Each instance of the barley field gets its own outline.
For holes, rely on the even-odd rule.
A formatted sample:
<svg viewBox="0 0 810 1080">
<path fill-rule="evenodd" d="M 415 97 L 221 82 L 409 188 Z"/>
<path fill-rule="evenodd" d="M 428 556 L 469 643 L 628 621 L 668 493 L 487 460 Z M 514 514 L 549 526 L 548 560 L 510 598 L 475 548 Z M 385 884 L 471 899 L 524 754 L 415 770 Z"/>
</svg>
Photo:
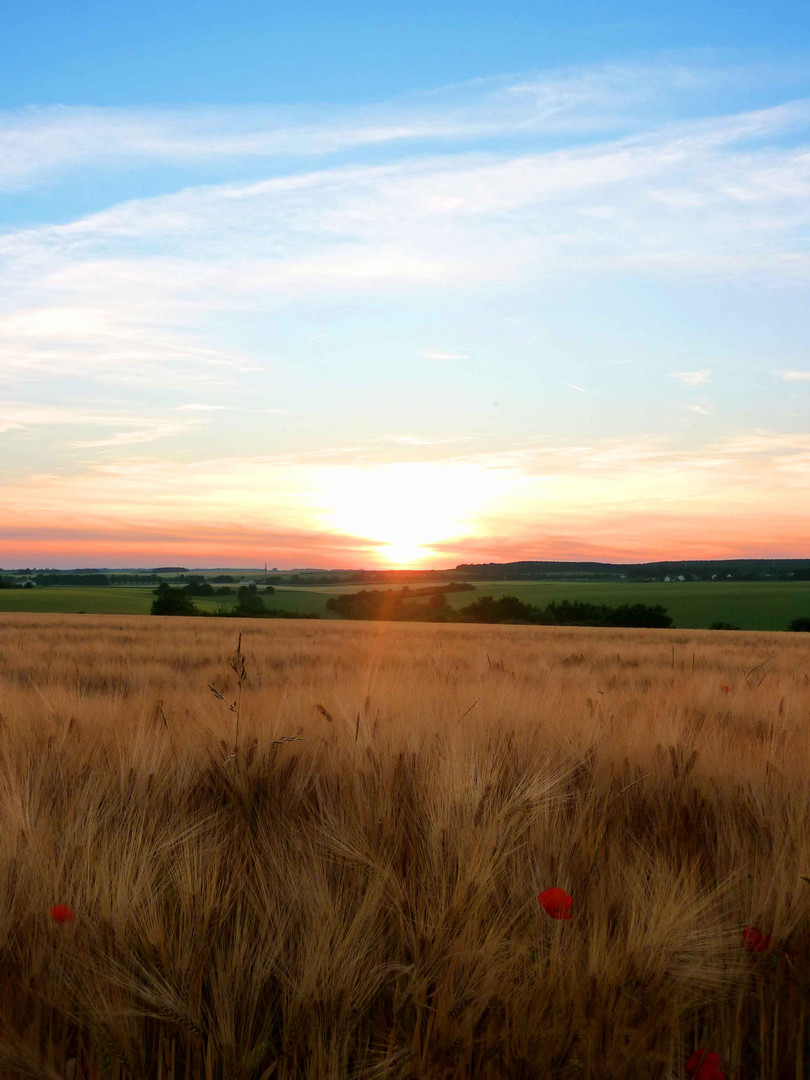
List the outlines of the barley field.
<svg viewBox="0 0 810 1080">
<path fill-rule="evenodd" d="M 241 632 L 234 620 L 7 614 L 0 616 L 0 1077 L 45 1080 L 287 1080 L 291 1078 L 509 1078 L 803 1080 L 810 1072 L 810 640 L 801 634 L 326 622 L 247 622 Z M 537 899 L 551 888 L 572 897 L 569 919 Z"/>
</svg>

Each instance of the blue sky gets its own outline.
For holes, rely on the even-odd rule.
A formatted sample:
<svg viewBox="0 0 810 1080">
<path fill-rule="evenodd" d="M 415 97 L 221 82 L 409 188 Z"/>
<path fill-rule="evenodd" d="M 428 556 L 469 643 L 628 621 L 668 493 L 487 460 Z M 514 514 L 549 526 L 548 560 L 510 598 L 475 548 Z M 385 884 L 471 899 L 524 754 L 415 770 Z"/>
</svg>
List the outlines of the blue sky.
<svg viewBox="0 0 810 1080">
<path fill-rule="evenodd" d="M 0 81 L 0 104 L 9 107 L 32 104 L 119 105 L 214 103 L 362 103 L 477 78 L 566 65 L 636 59 L 661 50 L 703 49 L 800 56 L 808 37 L 808 5 L 791 1 L 769 6 L 753 0 L 711 3 L 683 0 L 669 4 L 648 2 L 564 2 L 449 3 L 438 0 L 399 3 L 311 1 L 305 4 L 204 0 L 73 3 L 34 1 L 2 4 L 0 28 L 6 47 Z"/>
<path fill-rule="evenodd" d="M 8 46 L 0 88 L 0 566 L 102 564 L 380 565 L 536 557 L 638 558 L 809 554 L 810 356 L 810 56 L 807 14 L 796 4 L 769 16 L 760 5 L 419 5 L 132 5 L 32 3 L 2 6 L 0 32 Z"/>
</svg>

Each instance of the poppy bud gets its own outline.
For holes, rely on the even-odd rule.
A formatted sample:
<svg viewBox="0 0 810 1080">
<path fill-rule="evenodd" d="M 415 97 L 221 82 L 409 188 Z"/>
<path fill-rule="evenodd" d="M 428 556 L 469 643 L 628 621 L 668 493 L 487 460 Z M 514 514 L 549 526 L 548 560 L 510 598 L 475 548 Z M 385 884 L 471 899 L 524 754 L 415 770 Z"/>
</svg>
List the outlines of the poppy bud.
<svg viewBox="0 0 810 1080">
<path fill-rule="evenodd" d="M 719 1055 L 702 1047 L 693 1053 L 685 1063 L 685 1070 L 696 1080 L 724 1080 L 724 1075 L 719 1068 Z"/>
<path fill-rule="evenodd" d="M 768 950 L 770 946 L 771 939 L 770 935 L 764 935 L 757 928 L 750 926 L 744 926 L 742 933 L 744 946 L 750 951 L 755 952 L 764 952 Z"/>
<path fill-rule="evenodd" d="M 552 918 L 566 920 L 572 918 L 571 909 L 573 902 L 572 897 L 560 888 L 552 887 L 539 894 L 538 899 L 541 906 L 548 916 Z"/>
<path fill-rule="evenodd" d="M 49 909 L 50 916 L 57 924 L 64 925 L 71 923 L 74 918 L 74 911 L 67 904 L 57 903 Z"/>
</svg>

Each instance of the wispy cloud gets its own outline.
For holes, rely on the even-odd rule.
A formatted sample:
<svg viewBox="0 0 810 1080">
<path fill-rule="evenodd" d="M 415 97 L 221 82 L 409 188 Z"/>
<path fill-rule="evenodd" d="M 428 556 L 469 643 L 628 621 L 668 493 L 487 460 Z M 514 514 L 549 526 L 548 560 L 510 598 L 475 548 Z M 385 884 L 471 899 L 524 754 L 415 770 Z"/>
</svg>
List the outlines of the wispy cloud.
<svg viewBox="0 0 810 1080">
<path fill-rule="evenodd" d="M 790 382 L 806 381 L 810 381 L 810 370 L 790 370 L 781 372 L 779 376 L 782 380 Z"/>
<path fill-rule="evenodd" d="M 695 386 L 700 385 L 709 381 L 711 376 L 710 368 L 694 371 L 674 372 L 670 374 L 670 377 L 678 380 L 687 386 Z"/>
<path fill-rule="evenodd" d="M 117 169 L 127 164 L 150 163 L 184 164 L 253 159 L 293 159 L 389 145 L 443 141 L 476 140 L 526 134 L 580 134 L 627 128 L 652 105 L 673 96 L 689 99 L 707 88 L 729 82 L 731 70 L 660 61 L 651 63 L 611 64 L 588 70 L 575 68 L 531 75 L 517 81 L 506 78 L 483 79 L 361 107 L 283 108 L 268 106 L 124 109 L 76 107 L 28 108 L 0 113 L 0 186 L 14 189 L 58 170 L 92 163 L 96 168 Z"/>
<path fill-rule="evenodd" d="M 227 312 L 260 327 L 273 311 L 338 295 L 475 290 L 488 286 L 548 288 L 555 280 L 625 274 L 684 279 L 749 277 L 798 283 L 810 276 L 810 261 L 803 238 L 810 232 L 810 184 L 803 147 L 784 145 L 785 128 L 810 123 L 810 106 L 796 105 L 714 120 L 664 126 L 648 133 L 564 150 L 466 151 L 443 156 L 417 155 L 388 164 L 332 167 L 245 184 L 191 187 L 182 192 L 127 202 L 66 224 L 11 232 L 0 238 L 0 270 L 7 285 L 7 312 L 0 325 L 0 377 L 30 372 L 84 373 L 123 383 L 150 380 L 225 383 L 268 362 L 237 350 L 221 329 L 201 334 L 198 313 Z M 434 359 L 466 358 L 466 352 L 428 350 Z M 692 386 L 704 372 L 680 372 L 673 375 Z"/>
<path fill-rule="evenodd" d="M 256 369 L 256 365 L 223 346 L 220 350 L 201 341 L 193 326 L 183 326 L 176 308 L 173 316 L 166 312 L 166 305 L 156 293 L 151 304 L 148 298 L 128 295 L 124 283 L 117 294 L 101 269 L 98 280 L 82 291 L 80 279 L 67 285 L 45 278 L 36 292 L 37 305 L 24 307 L 0 318 L 0 385 L 34 374 L 87 377 L 121 385 L 149 384 L 225 386 L 237 376 Z M 97 303 L 90 308 L 83 302 L 94 293 Z M 167 320 L 181 323 L 174 327 L 166 327 Z M 8 279 L 13 288 L 13 271 Z"/>
<path fill-rule="evenodd" d="M 123 423 L 134 422 L 138 417 L 134 411 L 125 409 L 95 409 L 79 406 L 57 406 L 50 404 L 39 405 L 26 402 L 4 401 L 0 400 L 0 433 L 35 428 L 44 429 L 74 427 L 115 427 Z"/>
<path fill-rule="evenodd" d="M 71 444 L 76 449 L 118 447 L 149 443 L 178 435 L 189 430 L 198 421 L 190 421 L 184 424 L 170 424 L 160 423 L 144 428 L 134 430 L 122 431 L 101 439 L 85 440 L 76 441 Z"/>
<path fill-rule="evenodd" d="M 32 405 L 32 404 L 9 402 L 0 402 L 0 433 L 39 426 L 46 427 L 79 424 L 103 424 L 113 422 L 118 419 L 108 415 L 62 407 Z"/>
<path fill-rule="evenodd" d="M 431 447 L 453 445 L 463 446 L 467 443 L 474 441 L 475 436 L 460 436 L 446 437 L 405 434 L 401 435 L 388 435 L 384 437 L 386 441 L 399 445 L 413 447 Z"/>
</svg>

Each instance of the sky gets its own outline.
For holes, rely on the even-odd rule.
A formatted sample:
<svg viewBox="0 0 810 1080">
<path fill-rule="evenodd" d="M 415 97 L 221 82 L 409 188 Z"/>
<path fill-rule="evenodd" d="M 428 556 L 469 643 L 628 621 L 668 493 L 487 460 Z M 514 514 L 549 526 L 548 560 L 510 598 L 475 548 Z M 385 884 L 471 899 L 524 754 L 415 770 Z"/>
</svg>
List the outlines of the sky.
<svg viewBox="0 0 810 1080">
<path fill-rule="evenodd" d="M 0 567 L 155 566 L 400 567 L 530 559 L 634 560 L 810 556 L 810 17 L 805 4 L 605 3 L 308 3 L 0 2 L 0 522 Z"/>
</svg>

